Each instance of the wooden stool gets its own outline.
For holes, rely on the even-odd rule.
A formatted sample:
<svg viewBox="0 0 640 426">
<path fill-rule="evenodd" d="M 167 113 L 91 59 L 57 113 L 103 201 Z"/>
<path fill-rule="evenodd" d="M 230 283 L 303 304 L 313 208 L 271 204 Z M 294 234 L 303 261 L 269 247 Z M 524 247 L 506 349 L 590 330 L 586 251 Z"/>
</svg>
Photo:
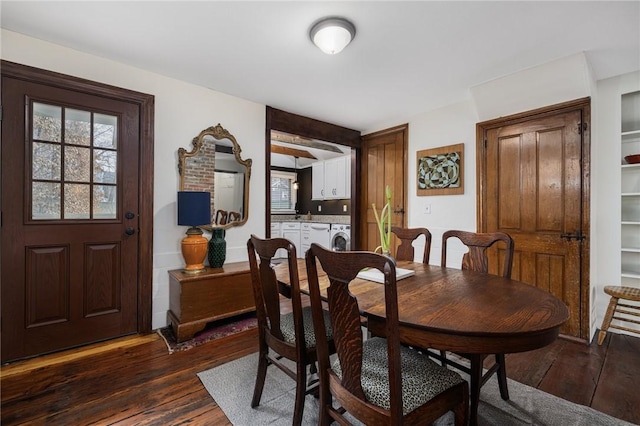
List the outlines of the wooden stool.
<svg viewBox="0 0 640 426">
<path fill-rule="evenodd" d="M 639 321 L 624 317 L 614 316 L 617 313 L 640 317 L 640 306 L 621 303 L 619 303 L 619 299 L 635 301 L 640 303 L 640 288 L 617 286 L 606 286 L 603 291 L 610 295 L 611 299 L 600 330 L 598 338 L 598 345 L 601 345 L 609 328 L 614 328 L 634 333 L 640 334 L 640 330 L 610 324 L 613 319 L 639 324 Z"/>
</svg>

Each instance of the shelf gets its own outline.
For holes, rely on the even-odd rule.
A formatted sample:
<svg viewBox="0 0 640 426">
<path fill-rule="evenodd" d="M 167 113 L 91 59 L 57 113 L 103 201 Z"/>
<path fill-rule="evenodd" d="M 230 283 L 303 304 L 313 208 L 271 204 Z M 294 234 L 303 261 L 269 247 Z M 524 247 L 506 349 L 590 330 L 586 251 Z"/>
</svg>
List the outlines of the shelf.
<svg viewBox="0 0 640 426">
<path fill-rule="evenodd" d="M 622 271 L 621 276 L 627 278 L 631 278 L 640 279 L 640 273 L 632 272 Z"/>
<path fill-rule="evenodd" d="M 622 252 L 639 253 L 640 253 L 640 248 L 627 247 L 623 247 L 621 250 Z"/>
<path fill-rule="evenodd" d="M 640 193 L 633 192 L 631 193 L 622 193 L 621 196 L 624 197 L 636 197 L 640 196 Z"/>
</svg>

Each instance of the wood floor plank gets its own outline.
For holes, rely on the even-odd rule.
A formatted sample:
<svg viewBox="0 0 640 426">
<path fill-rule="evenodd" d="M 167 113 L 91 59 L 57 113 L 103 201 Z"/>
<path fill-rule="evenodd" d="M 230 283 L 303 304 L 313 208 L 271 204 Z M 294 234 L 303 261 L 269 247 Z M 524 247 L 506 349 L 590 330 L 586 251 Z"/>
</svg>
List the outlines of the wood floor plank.
<svg viewBox="0 0 640 426">
<path fill-rule="evenodd" d="M 640 339 L 619 335 L 610 342 L 607 354 L 602 371 L 602 377 L 615 377 L 615 380 L 601 380 L 595 392 L 591 406 L 595 409 L 622 418 L 635 424 L 640 424 L 640 395 L 638 391 L 640 372 Z"/>
<path fill-rule="evenodd" d="M 590 406 L 593 395 L 600 376 L 605 357 L 606 349 L 600 346 L 573 342 L 567 342 L 562 348 L 556 360 L 550 368 L 538 387 L 539 389 L 581 405 Z"/>
<path fill-rule="evenodd" d="M 552 344 L 540 349 L 523 353 L 508 354 L 505 360 L 508 377 L 519 382 L 535 388 L 538 388 L 543 379 L 566 343 L 564 339 L 556 339 Z M 530 362 L 534 358 L 536 362 Z"/>
</svg>

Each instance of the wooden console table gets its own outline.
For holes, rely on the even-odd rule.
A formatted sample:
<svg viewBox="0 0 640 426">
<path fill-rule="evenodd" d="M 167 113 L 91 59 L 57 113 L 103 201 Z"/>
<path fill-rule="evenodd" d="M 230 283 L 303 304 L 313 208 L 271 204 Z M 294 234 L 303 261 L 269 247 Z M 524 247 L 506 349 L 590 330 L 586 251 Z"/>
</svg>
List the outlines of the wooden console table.
<svg viewBox="0 0 640 426">
<path fill-rule="evenodd" d="M 255 311 L 255 304 L 251 281 L 249 262 L 227 263 L 221 268 L 208 268 L 205 272 L 198 274 L 186 274 L 181 270 L 175 270 L 169 271 L 170 285 L 170 309 L 168 313 L 168 318 L 179 343 L 191 338 L 205 327 L 207 323 L 249 312 Z"/>
</svg>

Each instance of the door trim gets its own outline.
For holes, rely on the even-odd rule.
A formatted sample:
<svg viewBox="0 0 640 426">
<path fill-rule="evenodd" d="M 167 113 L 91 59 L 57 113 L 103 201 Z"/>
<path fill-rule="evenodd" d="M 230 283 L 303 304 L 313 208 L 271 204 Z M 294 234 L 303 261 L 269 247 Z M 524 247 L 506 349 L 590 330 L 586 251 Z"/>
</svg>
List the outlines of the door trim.
<svg viewBox="0 0 640 426">
<path fill-rule="evenodd" d="M 152 332 L 152 279 L 153 257 L 153 201 L 154 137 L 154 96 L 147 94 L 42 69 L 2 60 L 0 64 L 2 75 L 21 80 L 104 97 L 121 100 L 138 105 L 140 114 L 140 142 L 139 169 L 140 173 L 139 184 L 139 243 L 137 295 L 137 325 L 138 333 L 144 334 Z"/>
<path fill-rule="evenodd" d="M 488 130 L 571 111 L 580 111 L 583 124 L 581 154 L 581 173 L 582 189 L 581 200 L 582 212 L 581 223 L 582 231 L 587 237 L 581 246 L 580 285 L 580 338 L 586 341 L 590 339 L 590 222 L 590 143 L 591 121 L 590 97 L 583 98 L 482 122 L 476 124 L 476 163 L 477 185 L 477 227 L 480 232 L 486 232 L 487 226 L 485 221 L 486 215 L 486 172 L 485 168 L 486 160 L 485 135 Z"/>
</svg>

